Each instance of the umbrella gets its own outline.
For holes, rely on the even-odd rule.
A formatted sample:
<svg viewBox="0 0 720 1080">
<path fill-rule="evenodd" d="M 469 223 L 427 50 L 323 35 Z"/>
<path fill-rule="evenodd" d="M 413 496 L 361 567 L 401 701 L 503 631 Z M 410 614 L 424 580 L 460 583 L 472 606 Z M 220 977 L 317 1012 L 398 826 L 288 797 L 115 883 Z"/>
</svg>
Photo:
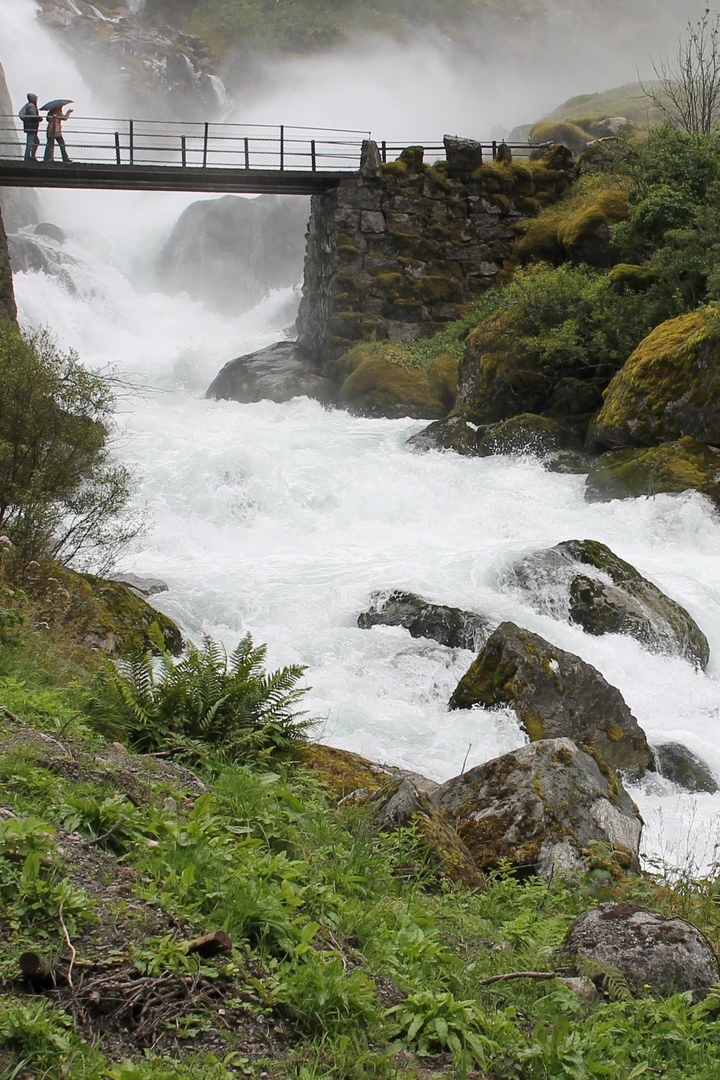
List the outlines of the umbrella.
<svg viewBox="0 0 720 1080">
<path fill-rule="evenodd" d="M 73 103 L 73 99 L 55 99 L 41 107 L 41 111 L 52 111 L 68 104 Z"/>
</svg>

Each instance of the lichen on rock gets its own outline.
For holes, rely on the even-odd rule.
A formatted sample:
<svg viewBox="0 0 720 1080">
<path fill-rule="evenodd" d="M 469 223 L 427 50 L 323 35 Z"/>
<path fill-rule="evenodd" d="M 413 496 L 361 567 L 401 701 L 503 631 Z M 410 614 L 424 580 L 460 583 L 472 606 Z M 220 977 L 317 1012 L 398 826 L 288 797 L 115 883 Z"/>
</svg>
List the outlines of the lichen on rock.
<svg viewBox="0 0 720 1080">
<path fill-rule="evenodd" d="M 578 657 L 554 646 L 543 638 L 510 622 L 503 622 L 493 633 L 452 694 L 449 705 L 451 709 L 510 705 L 532 742 L 550 738 L 569 738 L 579 745 L 591 747 L 610 767 L 633 777 L 641 776 L 652 763 L 652 754 L 645 735 L 618 690 L 607 682 L 598 670 Z"/>
</svg>

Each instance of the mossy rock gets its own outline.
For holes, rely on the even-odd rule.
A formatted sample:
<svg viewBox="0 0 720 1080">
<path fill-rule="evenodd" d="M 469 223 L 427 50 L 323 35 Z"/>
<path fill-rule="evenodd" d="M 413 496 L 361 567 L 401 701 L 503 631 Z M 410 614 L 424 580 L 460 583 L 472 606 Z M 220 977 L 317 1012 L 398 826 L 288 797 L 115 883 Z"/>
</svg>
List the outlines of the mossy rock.
<svg viewBox="0 0 720 1080">
<path fill-rule="evenodd" d="M 509 704 L 532 742 L 547 738 L 570 738 L 577 744 L 591 746 L 611 767 L 634 777 L 640 776 L 652 764 L 652 756 L 645 735 L 617 689 L 606 682 L 599 671 L 576 656 L 554 646 L 543 638 L 506 621 L 495 630 L 452 694 L 449 704 L 451 709 L 467 709 L 480 704 L 488 709 Z"/>
<path fill-rule="evenodd" d="M 556 420 L 532 413 L 522 413 L 489 428 L 482 433 L 478 430 L 477 447 L 476 453 L 480 456 L 487 456 L 499 454 L 525 454 L 535 456 L 543 456 L 557 450 L 567 448 L 569 440 L 568 433 L 564 426 Z"/>
<path fill-rule="evenodd" d="M 592 137 L 577 124 L 566 121 L 543 120 L 534 125 L 530 133 L 530 140 L 535 143 L 558 143 L 566 147 L 575 155 L 581 153 Z"/>
<path fill-rule="evenodd" d="M 589 845 L 598 841 L 613 851 L 612 862 L 619 868 L 637 870 L 641 822 L 635 805 L 610 769 L 590 753 L 564 738 L 537 741 L 472 769 L 444 783 L 431 796 L 431 803 L 454 827 L 480 869 L 491 870 L 504 863 L 521 875 L 549 878 L 558 873 L 582 870 Z"/>
<path fill-rule="evenodd" d="M 701 442 L 720 445 L 720 312 L 715 308 L 704 308 L 664 322 L 646 336 L 605 390 L 603 407 L 589 428 L 588 448 L 648 446 L 691 436 Z"/>
<path fill-rule="evenodd" d="M 565 618 L 579 625 L 590 635 L 623 634 L 631 636 L 653 651 L 682 657 L 705 669 L 709 659 L 709 646 L 706 637 L 688 611 L 640 574 L 638 570 L 599 541 L 587 539 L 565 541 L 551 548 L 539 550 L 516 560 L 502 571 L 502 586 L 522 593 L 533 607 L 542 614 Z"/>
<path fill-rule="evenodd" d="M 618 263 L 609 272 L 608 279 L 619 292 L 628 291 L 638 293 L 646 291 L 657 282 L 658 276 L 656 272 L 647 267 L 633 264 Z"/>
<path fill-rule="evenodd" d="M 445 416 L 454 405 L 457 391 L 457 360 L 448 353 L 432 358 L 424 367 L 402 364 L 390 358 L 380 343 L 369 343 L 358 346 L 347 359 L 341 358 L 339 367 L 350 366 L 350 372 L 342 383 L 339 393 L 340 404 L 359 415 L 395 418 L 404 416 L 432 419 Z"/>
<path fill-rule="evenodd" d="M 607 501 L 666 493 L 677 493 L 694 490 L 706 495 L 720 510 L 720 450 L 687 436 L 679 440 L 666 442 L 654 447 L 611 451 L 602 454 L 593 464 L 586 481 L 585 498 L 591 502 Z"/>
<path fill-rule="evenodd" d="M 417 452 L 426 452 L 434 450 L 447 450 L 456 452 L 463 456 L 477 456 L 477 439 L 475 429 L 468 424 L 458 415 L 452 415 L 442 420 L 433 422 L 429 426 L 408 439 L 406 445 Z"/>
<path fill-rule="evenodd" d="M 668 742 L 654 748 L 656 766 L 660 774 L 686 790 L 694 793 L 703 792 L 714 794 L 719 790 L 717 781 L 710 767 L 683 744 L 675 742 Z"/>
<path fill-rule="evenodd" d="M 629 212 L 627 191 L 616 183 L 598 182 L 593 178 L 576 185 L 560 202 L 550 206 L 528 224 L 524 234 L 516 246 L 517 257 L 524 263 L 540 259 L 557 264 L 568 259 L 601 267 L 612 265 L 615 257 L 611 241 L 611 226 L 627 219 Z"/>
<path fill-rule="evenodd" d="M 162 633 L 166 648 L 175 656 L 181 652 L 183 643 L 181 633 L 172 619 L 158 611 L 131 589 L 119 582 L 63 569 L 59 578 L 68 594 L 64 617 L 65 623 L 73 638 L 86 647 L 118 658 L 135 649 L 157 651 L 148 634 L 151 625 L 156 624 Z"/>
<path fill-rule="evenodd" d="M 391 777 L 392 771 L 385 767 L 372 762 L 353 752 L 319 744 L 307 744 L 297 747 L 294 753 L 297 759 L 306 767 L 315 773 L 333 800 L 339 801 L 353 794 L 361 791 L 371 795 L 383 788 Z"/>
</svg>

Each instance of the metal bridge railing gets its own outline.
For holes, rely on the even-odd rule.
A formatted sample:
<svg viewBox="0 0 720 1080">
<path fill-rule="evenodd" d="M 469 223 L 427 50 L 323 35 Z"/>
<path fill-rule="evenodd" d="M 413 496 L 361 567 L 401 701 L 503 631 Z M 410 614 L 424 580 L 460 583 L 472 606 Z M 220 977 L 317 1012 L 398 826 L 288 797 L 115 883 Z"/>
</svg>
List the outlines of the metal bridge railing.
<svg viewBox="0 0 720 1080">
<path fill-rule="evenodd" d="M 312 172 L 358 171 L 363 140 L 369 137 L 369 132 L 217 123 L 170 122 L 77 117 L 73 114 L 63 125 L 63 133 L 70 158 L 77 163 L 125 166 L 159 166 Z M 0 158 L 22 158 L 25 139 L 21 121 L 16 116 L 0 116 Z M 45 143 L 44 123 L 39 128 L 41 143 L 36 156 L 42 162 Z M 59 148 L 55 147 L 56 160 L 60 158 Z"/>
</svg>

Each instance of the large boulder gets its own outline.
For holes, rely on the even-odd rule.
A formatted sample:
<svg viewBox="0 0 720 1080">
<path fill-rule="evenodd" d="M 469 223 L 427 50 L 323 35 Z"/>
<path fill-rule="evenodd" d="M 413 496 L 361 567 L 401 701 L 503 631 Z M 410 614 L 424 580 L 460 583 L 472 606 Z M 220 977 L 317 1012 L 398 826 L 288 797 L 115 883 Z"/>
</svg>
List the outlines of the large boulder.
<svg viewBox="0 0 720 1080">
<path fill-rule="evenodd" d="M 652 765 L 653 757 L 645 735 L 618 690 L 607 682 L 599 671 L 578 657 L 554 646 L 541 637 L 510 622 L 503 622 L 493 633 L 454 691 L 449 703 L 451 709 L 508 705 L 514 709 L 522 726 L 532 741 L 566 737 L 580 745 L 590 747 L 610 766 L 632 777 L 639 777 Z"/>
<path fill-rule="evenodd" d="M 603 981 L 603 968 L 618 969 L 634 995 L 641 996 L 648 994 L 662 996 L 690 991 L 696 999 L 706 996 L 709 989 L 720 981 L 720 973 L 714 949 L 694 925 L 679 918 L 667 918 L 632 904 L 622 903 L 606 903 L 583 913 L 570 927 L 562 951 L 578 960 L 578 970 L 586 970 L 599 982 Z"/>
<path fill-rule="evenodd" d="M 588 444 L 595 448 L 608 448 L 649 446 L 690 436 L 703 443 L 720 444 L 720 328 L 717 309 L 706 308 L 667 321 L 656 327 L 638 346 L 605 391 L 603 406 L 588 431 Z"/>
<path fill-rule="evenodd" d="M 456 402 L 458 361 L 451 353 L 444 353 L 433 357 L 424 365 L 397 361 L 392 354 L 392 343 L 367 342 L 355 347 L 339 359 L 332 368 L 339 387 L 338 395 L 340 404 L 351 412 L 362 416 L 397 418 L 407 416 L 418 419 L 433 419 L 445 417 Z"/>
<path fill-rule="evenodd" d="M 284 402 L 298 396 L 307 396 L 326 402 L 332 400 L 333 392 L 331 382 L 319 374 L 315 366 L 293 342 L 280 342 L 253 353 L 233 359 L 224 365 L 206 392 L 206 397 L 218 400 L 232 400 L 244 403 L 251 403 L 266 399 L 278 402 Z"/>
<path fill-rule="evenodd" d="M 427 452 L 435 450 L 450 450 L 465 456 L 477 456 L 477 443 L 476 430 L 457 415 L 452 415 L 442 420 L 435 421 L 419 432 L 409 438 L 405 445 L 417 452 Z"/>
<path fill-rule="evenodd" d="M 709 659 L 709 646 L 705 636 L 688 612 L 640 574 L 633 566 L 613 553 L 606 545 L 594 540 L 570 540 L 523 557 L 511 564 L 502 575 L 503 584 L 521 591 L 538 611 L 578 623 L 588 633 L 599 636 L 608 633 L 629 634 L 651 649 L 680 655 L 705 669 Z"/>
<path fill-rule="evenodd" d="M 698 442 L 689 435 L 681 439 L 646 448 L 609 451 L 597 458 L 589 472 L 584 495 L 587 501 L 594 502 L 695 490 L 706 496 L 720 509 L 720 449 Z"/>
<path fill-rule="evenodd" d="M 163 289 L 172 294 L 184 291 L 216 311 L 233 314 L 250 309 L 273 288 L 293 286 L 302 280 L 306 230 L 309 213 L 308 200 L 294 196 L 263 195 L 253 200 L 234 195 L 226 195 L 221 198 L 192 203 L 182 214 L 160 252 L 157 265 L 158 278 Z"/>
<path fill-rule="evenodd" d="M 413 637 L 421 637 L 433 639 L 448 647 L 477 651 L 490 635 L 490 622 L 485 616 L 453 607 L 431 603 L 416 594 L 399 591 L 377 593 L 372 596 L 369 610 L 358 615 L 359 628 L 368 629 L 376 625 L 401 626 L 408 630 Z"/>
<path fill-rule="evenodd" d="M 612 771 L 602 768 L 592 755 L 581 750 L 568 738 L 537 741 L 471 770 L 444 783 L 431 796 L 432 805 L 452 823 L 478 866 L 489 870 L 505 860 L 520 873 L 548 878 L 558 871 L 582 869 L 585 850 L 594 840 L 610 846 L 620 867 L 638 870 L 638 854 L 642 823 L 635 805 Z"/>
<path fill-rule="evenodd" d="M 685 746 L 677 742 L 668 742 L 653 747 L 655 762 L 658 773 L 688 791 L 696 792 L 716 793 L 719 789 L 714 773 L 707 764 Z"/>
<path fill-rule="evenodd" d="M 531 413 L 522 413 L 496 424 L 478 429 L 476 443 L 478 456 L 484 457 L 499 454 L 522 454 L 543 457 L 559 450 L 567 448 L 572 439 L 564 425 L 553 419 Z"/>
</svg>

